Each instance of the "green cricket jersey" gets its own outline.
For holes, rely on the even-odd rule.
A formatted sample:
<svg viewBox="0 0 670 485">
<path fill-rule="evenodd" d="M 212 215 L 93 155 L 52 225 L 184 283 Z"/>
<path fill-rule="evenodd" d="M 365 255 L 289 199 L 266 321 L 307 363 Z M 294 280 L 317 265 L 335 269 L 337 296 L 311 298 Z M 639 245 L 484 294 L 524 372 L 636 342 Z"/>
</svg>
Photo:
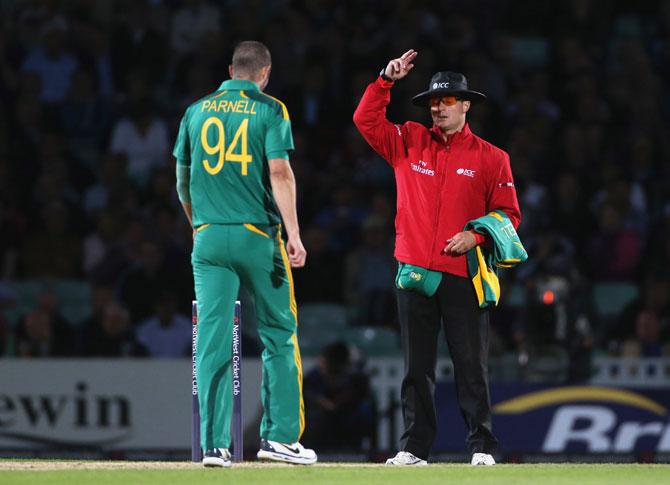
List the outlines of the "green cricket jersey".
<svg viewBox="0 0 670 485">
<path fill-rule="evenodd" d="M 206 224 L 277 224 L 282 222 L 272 194 L 267 160 L 275 158 L 288 158 L 288 152 L 294 148 L 288 111 L 282 102 L 261 92 L 255 82 L 244 80 L 229 80 L 222 83 L 217 91 L 197 101 L 188 107 L 181 122 L 179 132 L 173 153 L 178 164 L 190 166 L 190 194 L 194 228 Z"/>
</svg>

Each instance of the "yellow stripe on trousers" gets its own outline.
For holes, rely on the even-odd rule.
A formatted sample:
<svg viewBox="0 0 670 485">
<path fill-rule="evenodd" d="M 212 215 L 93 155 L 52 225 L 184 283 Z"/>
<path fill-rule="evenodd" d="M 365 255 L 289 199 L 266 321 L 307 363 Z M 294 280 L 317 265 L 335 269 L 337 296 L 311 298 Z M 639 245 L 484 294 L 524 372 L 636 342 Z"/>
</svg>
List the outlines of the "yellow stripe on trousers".
<svg viewBox="0 0 670 485">
<path fill-rule="evenodd" d="M 249 230 L 253 232 L 263 236 L 267 238 L 270 238 L 270 236 L 264 232 L 259 229 L 255 226 L 251 224 L 243 224 L 244 227 Z"/>
<path fill-rule="evenodd" d="M 297 333 L 294 333 L 291 339 L 294 347 L 294 359 L 298 372 L 298 379 L 300 404 L 299 415 L 300 429 L 299 431 L 298 442 L 304 431 L 305 427 L 305 416 L 303 394 L 303 375 L 301 358 L 297 338 Z M 298 322 L 297 311 L 297 305 L 294 292 L 294 286 L 289 259 L 281 235 L 281 229 L 277 233 L 280 250 L 289 282 L 290 304 L 290 310 L 294 317 L 297 326 Z"/>
</svg>

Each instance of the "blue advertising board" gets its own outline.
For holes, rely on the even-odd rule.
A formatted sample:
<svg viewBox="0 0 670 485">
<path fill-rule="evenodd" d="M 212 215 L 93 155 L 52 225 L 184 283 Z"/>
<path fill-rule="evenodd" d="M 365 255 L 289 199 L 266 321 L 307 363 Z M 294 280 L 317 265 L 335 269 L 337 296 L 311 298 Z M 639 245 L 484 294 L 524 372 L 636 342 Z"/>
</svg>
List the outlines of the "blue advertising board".
<svg viewBox="0 0 670 485">
<path fill-rule="evenodd" d="M 491 398 L 493 410 L 493 431 L 500 441 L 500 452 L 545 453 L 601 453 L 670 452 L 670 389 L 632 389 L 596 386 L 557 386 L 525 384 L 501 384 L 491 386 Z M 465 452 L 466 429 L 457 404 L 455 385 L 451 383 L 438 383 L 436 387 L 436 404 L 438 415 L 438 434 L 433 448 L 433 452 Z"/>
</svg>

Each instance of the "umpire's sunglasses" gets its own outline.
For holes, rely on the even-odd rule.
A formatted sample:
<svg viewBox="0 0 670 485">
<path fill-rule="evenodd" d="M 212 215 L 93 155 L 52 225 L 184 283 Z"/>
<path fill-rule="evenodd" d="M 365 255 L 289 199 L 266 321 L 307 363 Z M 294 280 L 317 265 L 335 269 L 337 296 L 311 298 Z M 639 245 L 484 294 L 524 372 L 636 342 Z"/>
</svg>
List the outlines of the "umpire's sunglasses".
<svg viewBox="0 0 670 485">
<path fill-rule="evenodd" d="M 444 96 L 442 97 L 435 97 L 430 99 L 430 107 L 439 107 L 440 103 L 443 103 L 448 106 L 452 106 L 462 99 L 455 96 Z"/>
</svg>

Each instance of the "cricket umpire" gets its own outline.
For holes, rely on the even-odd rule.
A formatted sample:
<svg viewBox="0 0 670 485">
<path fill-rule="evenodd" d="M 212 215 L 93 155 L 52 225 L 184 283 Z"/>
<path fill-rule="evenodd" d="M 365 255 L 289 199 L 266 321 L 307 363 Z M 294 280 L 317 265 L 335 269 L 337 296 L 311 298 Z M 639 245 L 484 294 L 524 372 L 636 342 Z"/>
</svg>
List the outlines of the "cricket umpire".
<svg viewBox="0 0 670 485">
<path fill-rule="evenodd" d="M 493 454 L 498 443 L 491 426 L 491 407 L 487 372 L 489 335 L 489 310 L 480 308 L 477 295 L 469 276 L 465 253 L 479 245 L 490 245 L 489 237 L 464 229 L 465 224 L 496 210 L 507 216 L 516 230 L 521 218 L 508 154 L 472 133 L 466 121 L 467 111 L 487 98 L 484 94 L 470 89 L 464 75 L 454 72 L 438 72 L 431 79 L 427 90 L 415 96 L 411 101 L 416 105 L 429 108 L 433 123 L 432 128 L 410 121 L 395 125 L 385 117 L 393 85 L 412 70 L 418 52 L 410 49 L 400 57 L 390 61 L 376 80 L 368 86 L 354 114 L 354 123 L 364 138 L 393 168 L 397 187 L 396 242 L 394 255 L 400 265 L 396 281 L 399 318 L 405 362 L 405 371 L 401 393 L 405 429 L 398 454 L 386 462 L 391 465 L 425 465 L 436 434 L 436 414 L 434 396 L 438 331 L 443 326 L 454 367 L 458 403 L 468 429 L 467 444 L 474 465 L 495 465 Z"/>
</svg>

